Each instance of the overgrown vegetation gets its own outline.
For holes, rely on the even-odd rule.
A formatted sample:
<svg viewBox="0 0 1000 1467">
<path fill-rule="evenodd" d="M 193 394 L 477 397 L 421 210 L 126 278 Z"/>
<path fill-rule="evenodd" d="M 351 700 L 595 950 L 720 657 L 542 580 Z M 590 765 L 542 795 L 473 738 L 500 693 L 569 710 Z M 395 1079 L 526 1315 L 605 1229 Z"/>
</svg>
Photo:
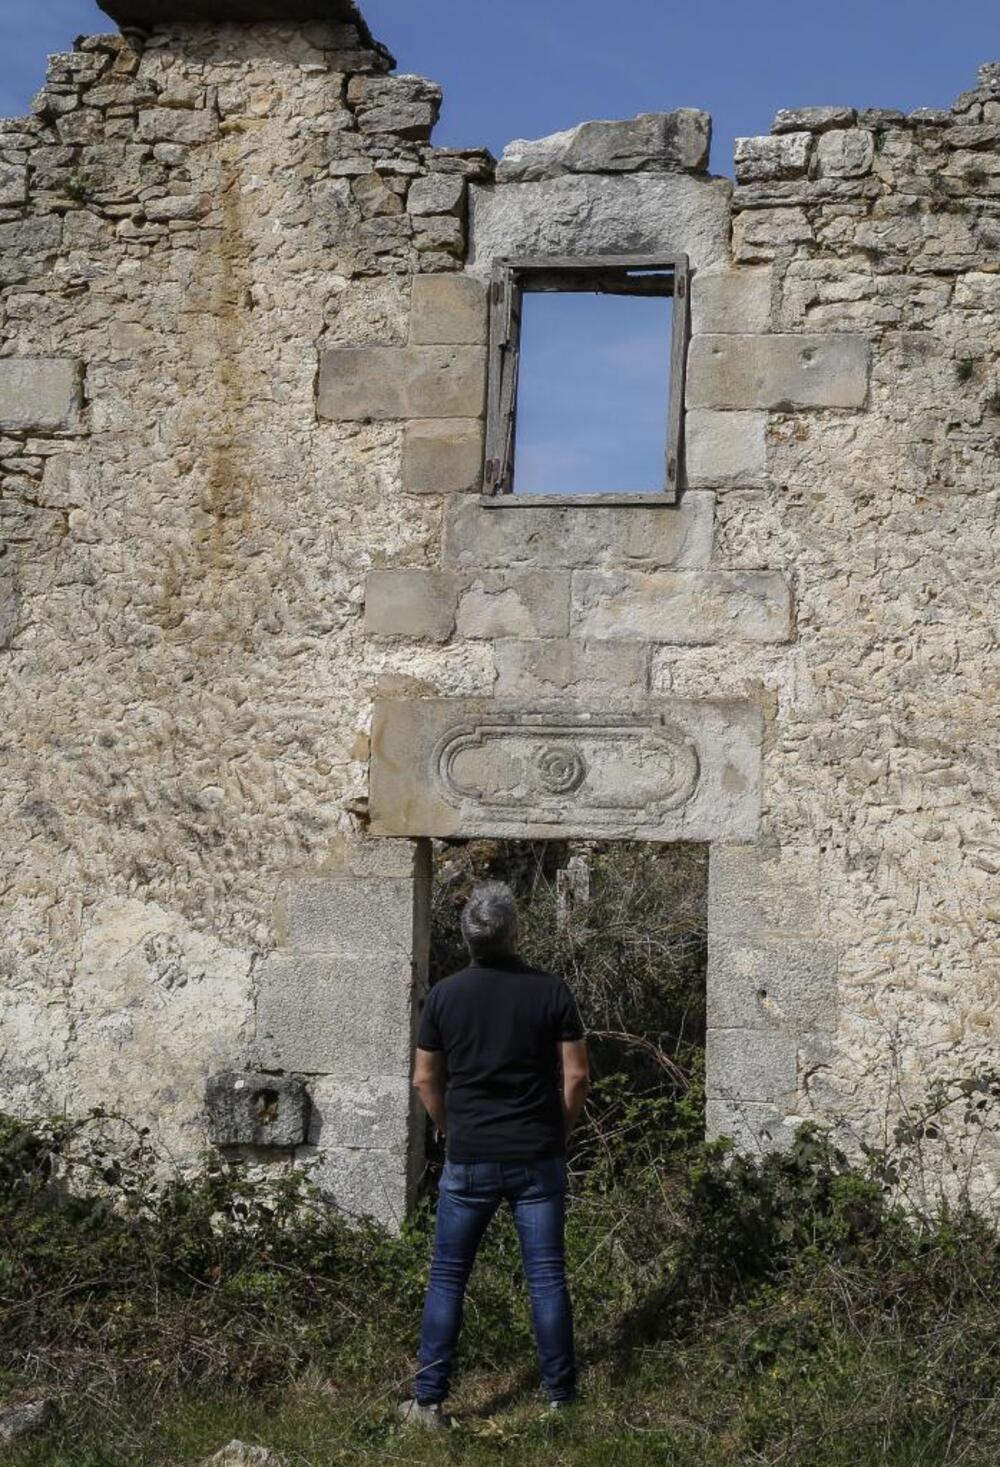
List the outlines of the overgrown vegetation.
<svg viewBox="0 0 1000 1467">
<path fill-rule="evenodd" d="M 56 1394 L 59 1424 L 7 1458 L 23 1467 L 163 1467 L 195 1463 L 233 1436 L 266 1441 L 299 1467 L 339 1463 L 568 1464 L 579 1467 L 721 1467 L 733 1463 L 826 1467 L 992 1467 L 1000 1453 L 1000 1245 L 994 1226 L 961 1196 L 931 1215 L 900 1205 L 906 1177 L 935 1162 L 950 1120 L 986 1136 L 994 1128 L 1000 1080 L 986 1073 L 939 1087 L 919 1114 L 905 1114 L 886 1144 L 853 1165 L 828 1137 L 804 1130 L 789 1155 L 745 1159 L 701 1142 L 703 856 L 682 850 L 678 863 L 644 850 L 590 850 L 591 899 L 559 897 L 557 866 L 570 853 L 497 846 L 444 851 L 438 920 L 440 965 L 452 966 L 456 905 L 477 870 L 509 873 L 525 897 L 525 949 L 536 964 L 567 970 L 601 1042 L 597 1091 L 575 1155 L 568 1244 L 583 1369 L 584 1402 L 573 1415 L 548 1422 L 536 1408 L 530 1328 L 513 1231 L 506 1222 L 489 1236 L 469 1296 L 456 1429 L 437 1439 L 400 1434 L 392 1410 L 410 1375 L 433 1216 L 429 1196 L 403 1238 L 349 1225 L 318 1203 L 299 1174 L 265 1181 L 217 1161 L 193 1176 L 163 1176 L 146 1137 L 110 1118 L 0 1125 L 0 1370 L 6 1394 Z"/>
</svg>

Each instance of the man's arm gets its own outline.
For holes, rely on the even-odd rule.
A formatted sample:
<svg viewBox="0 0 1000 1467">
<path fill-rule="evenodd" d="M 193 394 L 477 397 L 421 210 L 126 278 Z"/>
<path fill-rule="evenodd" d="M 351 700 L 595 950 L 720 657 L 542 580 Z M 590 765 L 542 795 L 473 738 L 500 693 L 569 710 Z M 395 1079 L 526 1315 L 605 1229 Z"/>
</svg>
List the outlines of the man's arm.
<svg viewBox="0 0 1000 1467">
<path fill-rule="evenodd" d="M 443 1134 L 446 1128 L 445 1109 L 445 1076 L 443 1055 L 441 1051 L 424 1050 L 418 1047 L 415 1052 L 413 1084 L 436 1129 Z"/>
<path fill-rule="evenodd" d="M 563 1107 L 566 1140 L 568 1141 L 580 1117 L 588 1094 L 590 1082 L 589 1061 L 586 1040 L 560 1041 L 560 1058 L 562 1071 Z"/>
</svg>

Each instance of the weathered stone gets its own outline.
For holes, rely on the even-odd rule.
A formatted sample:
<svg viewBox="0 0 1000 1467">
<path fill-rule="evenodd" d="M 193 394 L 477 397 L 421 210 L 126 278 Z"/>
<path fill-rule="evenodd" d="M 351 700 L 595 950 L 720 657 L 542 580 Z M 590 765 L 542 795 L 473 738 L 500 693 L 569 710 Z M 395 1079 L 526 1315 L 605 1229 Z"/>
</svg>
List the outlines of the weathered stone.
<svg viewBox="0 0 1000 1467">
<path fill-rule="evenodd" d="M 783 642 L 792 636 L 791 598 L 788 582 L 781 573 L 762 571 L 645 572 L 583 571 L 573 573 L 572 634 L 580 638 L 629 639 L 685 645 L 703 645 L 724 642 Z"/>
<path fill-rule="evenodd" d="M 735 141 L 735 172 L 738 183 L 759 180 L 787 179 L 802 176 L 807 172 L 813 140 L 809 131 L 772 136 L 738 137 Z"/>
<path fill-rule="evenodd" d="M 704 409 L 690 409 L 685 416 L 685 462 L 686 482 L 690 487 L 720 489 L 762 486 L 766 478 L 766 438 L 767 416 L 764 412 L 719 411 Z"/>
<path fill-rule="evenodd" d="M 821 336 L 774 334 L 770 335 L 705 335 L 691 341 L 686 382 L 688 407 L 793 409 L 799 407 L 862 408 L 867 401 L 871 351 L 868 341 L 860 335 Z"/>
<path fill-rule="evenodd" d="M 33 273 L 42 269 L 46 260 L 59 251 L 62 239 L 62 218 L 52 215 L 39 215 L 0 223 L 0 286 L 18 283 L 28 279 Z"/>
<path fill-rule="evenodd" d="M 698 271 L 691 280 L 691 329 L 693 334 L 765 332 L 771 330 L 771 304 L 772 272 L 767 266 L 747 269 Z"/>
<path fill-rule="evenodd" d="M 778 252 L 813 239 L 813 229 L 804 211 L 800 208 L 770 208 L 762 212 L 747 211 L 738 215 L 733 225 L 733 254 L 738 263 L 772 260 Z"/>
<path fill-rule="evenodd" d="M 681 240 L 694 268 L 726 262 L 729 256 L 728 180 L 696 178 L 683 174 L 639 174 L 618 177 L 575 175 L 493 189 L 474 187 L 471 191 L 471 270 L 487 278 L 497 258 L 524 256 L 610 254 L 673 254 Z"/>
<path fill-rule="evenodd" d="M 337 1210 L 352 1218 L 371 1218 L 395 1232 L 403 1225 L 413 1192 L 413 1181 L 408 1175 L 406 1151 L 402 1148 L 389 1150 L 332 1147 L 324 1149 L 312 1175 L 315 1184 L 326 1201 Z"/>
<path fill-rule="evenodd" d="M 411 1099 L 410 1077 L 405 1074 L 393 1075 L 318 1076 L 310 1085 L 313 1115 L 311 1137 L 313 1144 L 322 1143 L 325 1149 L 357 1147 L 368 1150 L 401 1152 L 407 1146 Z"/>
<path fill-rule="evenodd" d="M 563 506 L 494 501 L 485 506 L 474 500 L 456 500 L 447 505 L 442 558 L 444 565 L 471 572 L 479 568 L 633 566 L 696 568 L 708 565 L 711 552 L 714 502 L 711 495 L 688 493 L 675 505 L 651 506 L 639 505 Z"/>
<path fill-rule="evenodd" d="M 358 124 L 362 133 L 376 136 L 391 135 L 411 141 L 428 142 L 437 119 L 437 110 L 432 104 L 421 102 L 400 102 L 370 109 L 359 114 Z"/>
<path fill-rule="evenodd" d="M 354 876 L 409 877 L 418 882 L 418 894 L 423 884 L 429 886 L 430 877 L 429 860 L 430 853 L 427 842 L 392 839 L 379 839 L 363 835 L 348 842 L 346 854 L 346 867 Z"/>
<path fill-rule="evenodd" d="M 461 638 L 525 637 L 562 637 L 569 632 L 570 585 L 568 576 L 546 571 L 523 570 L 514 572 L 486 571 L 477 576 L 460 592 L 456 614 L 456 633 Z"/>
<path fill-rule="evenodd" d="M 817 170 L 820 177 L 849 178 L 859 177 L 871 172 L 875 154 L 873 134 L 867 130 L 852 128 L 824 134 L 817 142 Z"/>
<path fill-rule="evenodd" d="M 487 305 L 485 288 L 479 280 L 464 274 L 418 275 L 413 279 L 410 327 L 410 342 L 414 345 L 485 345 L 487 338 Z"/>
<path fill-rule="evenodd" d="M 205 144 L 218 135 L 218 121 L 215 115 L 207 110 L 189 112 L 166 108 L 156 108 L 140 111 L 136 137 L 144 141 L 154 143 L 168 142 L 189 145 Z"/>
<path fill-rule="evenodd" d="M 334 954 L 343 957 L 372 953 L 407 960 L 412 950 L 414 913 L 413 879 L 369 875 L 364 879 L 340 874 L 327 876 L 296 878 L 285 883 L 278 894 L 276 926 L 280 941 L 300 955 Z"/>
<path fill-rule="evenodd" d="M 497 182 L 536 181 L 568 172 L 587 173 L 610 173 L 643 171 L 702 170 L 707 167 L 711 140 L 711 118 L 707 113 L 691 109 L 679 109 L 673 112 L 643 114 L 631 120 L 586 122 L 572 129 L 537 140 L 518 140 L 507 145 L 497 170 Z"/>
<path fill-rule="evenodd" d="M 368 636 L 426 638 L 444 642 L 453 634 L 459 592 L 464 579 L 454 573 L 421 569 L 399 568 L 372 572 L 367 576 L 365 594 L 365 629 Z"/>
<path fill-rule="evenodd" d="M 648 700 L 640 710 L 615 714 L 588 710 L 570 697 L 555 706 L 547 700 L 544 711 L 527 712 L 522 704 L 480 699 L 381 700 L 376 703 L 371 774 L 371 829 L 377 834 L 448 836 L 474 834 L 524 839 L 608 836 L 665 840 L 753 839 L 760 816 L 761 715 L 753 704 L 742 701 Z"/>
<path fill-rule="evenodd" d="M 264 1446 L 247 1444 L 235 1439 L 203 1462 L 201 1467 L 288 1467 L 288 1458 Z M 103 8 L 119 7 L 123 0 L 99 0 Z"/>
<path fill-rule="evenodd" d="M 9 163 L 0 161 L 0 206 L 5 207 L 18 206 L 25 202 L 27 195 L 27 169 L 23 164 Z"/>
<path fill-rule="evenodd" d="M 777 112 L 772 127 L 772 132 L 783 134 L 805 131 L 821 133 L 834 128 L 849 128 L 854 124 L 856 116 L 855 109 L 841 106 L 815 106 L 793 109 L 782 109 Z"/>
<path fill-rule="evenodd" d="M 709 927 L 712 935 L 724 939 L 769 939 L 777 936 L 820 937 L 820 871 L 817 851 L 793 847 L 780 849 L 720 844 L 712 849 L 709 870 Z"/>
<path fill-rule="evenodd" d="M 81 373 L 79 363 L 69 358 L 0 357 L 0 430 L 59 430 L 71 427 L 81 406 Z"/>
<path fill-rule="evenodd" d="M 483 467 L 483 427 L 478 420 L 445 420 L 409 421 L 404 431 L 401 473 L 402 486 L 408 493 L 427 494 L 441 494 L 472 491 L 481 488 Z"/>
<path fill-rule="evenodd" d="M 412 346 L 407 348 L 370 346 L 331 348 L 321 355 L 317 402 L 319 416 L 342 421 L 374 421 L 386 419 L 478 417 L 483 411 L 485 396 L 485 350 L 477 346 Z"/>
<path fill-rule="evenodd" d="M 402 1075 L 408 1071 L 410 1043 L 410 1015 L 413 981 L 410 963 L 373 953 L 360 957 L 270 955 L 260 968 L 258 988 L 256 1058 L 265 1068 L 291 1070 L 304 1074 L 371 1075 Z"/>
<path fill-rule="evenodd" d="M 496 694 L 499 698 L 519 698 L 529 701 L 572 698 L 592 703 L 622 693 L 641 695 L 647 692 L 649 677 L 649 649 L 643 644 L 554 640 L 545 641 L 498 640 L 494 650 L 497 673 Z"/>
<path fill-rule="evenodd" d="M 44 1429 L 53 1422 L 57 1413 L 56 1402 L 51 1398 L 39 1398 L 18 1404 L 11 1404 L 0 1407 L 0 1444 L 9 1445 L 40 1430 Z"/>
<path fill-rule="evenodd" d="M 307 1139 L 310 1108 L 309 1096 L 302 1081 L 272 1075 L 232 1071 L 212 1076 L 206 1087 L 209 1139 L 216 1146 L 295 1147 Z"/>
<path fill-rule="evenodd" d="M 460 215 L 464 212 L 466 196 L 465 182 L 460 175 L 444 174 L 431 174 L 414 180 L 407 197 L 407 211 L 413 215 Z"/>
<path fill-rule="evenodd" d="M 794 1037 L 780 1032 L 765 1032 L 758 1028 L 753 1029 L 709 1027 L 706 1037 L 706 1092 L 708 1097 L 750 1102 L 775 1102 L 794 1097 L 797 1086 L 797 1049 Z"/>
<path fill-rule="evenodd" d="M 709 1141 L 725 1137 L 732 1141 L 737 1150 L 752 1155 L 759 1155 L 786 1150 L 793 1141 L 800 1119 L 771 1104 L 721 1099 L 716 1097 L 706 1100 L 706 1134 Z"/>
<path fill-rule="evenodd" d="M 721 1028 L 777 1030 L 785 1034 L 832 1031 L 835 1022 L 838 951 L 832 943 L 779 937 L 751 942 L 738 937 L 724 938 L 712 936 L 709 947 L 707 1001 L 712 1023 Z"/>
</svg>

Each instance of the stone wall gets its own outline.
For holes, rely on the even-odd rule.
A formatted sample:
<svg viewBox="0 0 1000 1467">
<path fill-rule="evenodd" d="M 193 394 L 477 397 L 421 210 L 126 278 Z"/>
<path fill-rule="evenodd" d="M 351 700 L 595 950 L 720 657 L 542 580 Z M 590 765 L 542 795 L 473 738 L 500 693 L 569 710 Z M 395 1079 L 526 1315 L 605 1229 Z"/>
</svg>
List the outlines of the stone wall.
<svg viewBox="0 0 1000 1467">
<path fill-rule="evenodd" d="M 0 669 L 4 690 L 3 1008 L 0 1017 L 0 1105 L 23 1112 L 101 1104 L 151 1124 L 178 1161 L 194 1160 L 213 1133 L 203 1099 L 212 1075 L 304 1078 L 313 1108 L 261 1155 L 313 1159 L 334 1202 L 398 1219 L 420 1163 L 406 1061 L 426 960 L 427 837 L 443 833 L 610 834 L 711 839 L 709 1124 L 750 1144 L 779 1144 L 799 1117 L 837 1118 L 870 1135 L 902 1094 L 996 1055 L 996 758 L 991 756 L 995 512 L 1000 405 L 1000 67 L 944 114 L 820 108 L 778 115 L 773 136 L 739 142 L 736 187 L 707 175 L 708 117 L 684 110 L 513 145 L 495 172 L 487 154 L 430 146 L 441 94 L 427 80 L 390 74 L 387 54 L 350 23 L 171 25 L 167 1 L 143 42 L 96 36 L 55 58 L 30 118 L 0 123 Z M 480 500 L 489 269 L 504 254 L 652 253 L 683 250 L 693 266 L 683 495 L 678 505 L 538 506 Z M 985 1151 L 975 1165 L 984 1188 L 998 1165 Z"/>
</svg>

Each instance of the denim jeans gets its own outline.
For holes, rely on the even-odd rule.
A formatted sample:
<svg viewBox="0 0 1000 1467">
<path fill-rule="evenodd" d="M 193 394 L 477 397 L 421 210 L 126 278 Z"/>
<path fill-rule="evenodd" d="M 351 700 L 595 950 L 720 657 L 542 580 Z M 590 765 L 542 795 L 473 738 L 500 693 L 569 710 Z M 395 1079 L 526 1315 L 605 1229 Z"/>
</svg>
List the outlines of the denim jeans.
<svg viewBox="0 0 1000 1467">
<path fill-rule="evenodd" d="M 513 1214 L 530 1295 L 535 1336 L 543 1384 L 550 1400 L 571 1400 L 576 1392 L 572 1312 L 565 1274 L 564 1239 L 566 1160 L 559 1157 L 528 1162 L 446 1162 L 440 1182 L 434 1251 L 423 1316 L 416 1398 L 426 1404 L 441 1402 L 448 1393 L 454 1354 L 460 1331 L 465 1290 L 482 1236 L 502 1200 L 506 1199 Z"/>
</svg>

